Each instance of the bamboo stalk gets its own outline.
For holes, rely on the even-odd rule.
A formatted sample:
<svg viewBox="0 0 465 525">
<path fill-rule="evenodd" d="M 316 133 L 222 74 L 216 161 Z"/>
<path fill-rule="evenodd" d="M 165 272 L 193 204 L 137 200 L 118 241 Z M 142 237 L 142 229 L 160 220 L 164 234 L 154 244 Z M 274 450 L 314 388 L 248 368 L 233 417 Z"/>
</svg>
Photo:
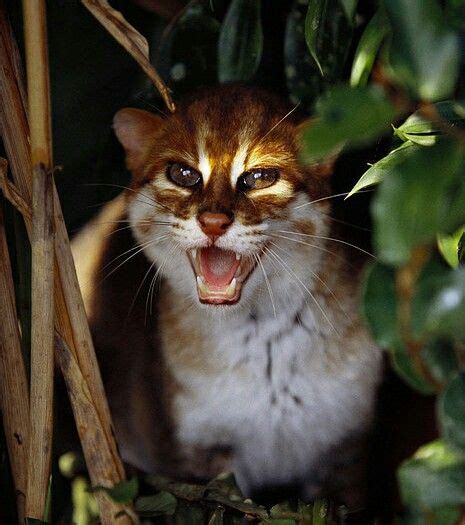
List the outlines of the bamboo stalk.
<svg viewBox="0 0 465 525">
<path fill-rule="evenodd" d="M 0 407 L 15 488 L 18 517 L 19 523 L 24 523 L 27 485 L 27 460 L 29 428 L 29 393 L 26 373 L 22 353 L 15 301 L 13 280 L 2 212 L 0 207 L 0 320 Z"/>
<path fill-rule="evenodd" d="M 77 279 L 67 234 L 56 189 L 54 189 L 55 237 L 55 303 L 56 327 L 75 358 L 85 383 L 75 382 L 76 388 L 90 393 L 89 399 L 97 414 L 98 427 L 94 430 L 99 434 L 101 440 L 106 441 L 111 454 L 106 462 L 88 463 L 87 466 L 92 482 L 97 485 L 115 484 L 124 479 L 125 474 L 115 441 L 108 405 L 104 391 Z M 21 94 L 21 79 L 16 75 L 17 50 L 3 5 L 0 0 L 0 84 L 2 95 L 0 99 L 0 116 L 4 142 L 16 188 L 23 199 L 28 205 L 31 201 L 31 163 L 28 145 L 28 127 L 26 109 Z M 120 507 L 97 494 L 101 514 L 100 518 L 103 525 L 114 523 L 114 517 Z M 84 429 L 78 425 L 78 430 L 85 453 L 89 457 L 90 451 L 85 450 L 89 445 L 85 438 Z M 117 521 L 122 525 L 132 523 L 131 519 L 125 515 Z M 25 219 L 28 232 L 31 233 L 31 224 L 26 215 Z M 81 395 L 76 395 L 76 399 L 82 399 Z"/>
<path fill-rule="evenodd" d="M 126 50 L 138 63 L 157 88 L 170 112 L 175 112 L 175 105 L 171 97 L 170 91 L 149 60 L 149 48 L 147 40 L 132 26 L 127 22 L 120 12 L 111 7 L 107 0 L 81 0 L 84 5 L 97 19 L 105 28 Z"/>
<path fill-rule="evenodd" d="M 111 460 L 112 452 L 109 447 L 107 441 L 102 439 L 102 434 L 98 432 L 99 424 L 99 417 L 94 405 L 90 402 L 91 396 L 74 356 L 62 338 L 56 333 L 55 340 L 55 357 L 62 371 L 73 407 L 77 426 L 80 427 L 83 436 L 84 452 L 86 463 L 101 464 L 100 470 L 104 470 L 105 463 Z M 112 524 L 128 518 L 127 511 L 134 517 L 133 512 L 123 505 L 118 505 L 116 509 L 114 504 L 105 493 L 97 492 L 96 496 L 100 499 L 100 507 L 110 505 L 113 518 Z M 109 478 L 104 481 L 103 486 L 113 486 L 114 480 Z M 98 485 L 97 480 L 90 479 L 93 485 Z M 115 517 L 120 513 L 120 518 Z"/>
<path fill-rule="evenodd" d="M 52 160 L 48 57 L 47 42 L 46 9 L 44 0 L 23 0 L 24 29 L 30 130 L 31 157 L 33 170 L 32 201 L 32 235 L 31 239 L 32 259 L 31 290 L 31 384 L 28 479 L 26 501 L 26 516 L 38 519 L 46 519 L 46 501 L 51 471 L 53 424 L 53 391 L 54 369 L 53 351 L 54 329 L 54 241 Z"/>
</svg>

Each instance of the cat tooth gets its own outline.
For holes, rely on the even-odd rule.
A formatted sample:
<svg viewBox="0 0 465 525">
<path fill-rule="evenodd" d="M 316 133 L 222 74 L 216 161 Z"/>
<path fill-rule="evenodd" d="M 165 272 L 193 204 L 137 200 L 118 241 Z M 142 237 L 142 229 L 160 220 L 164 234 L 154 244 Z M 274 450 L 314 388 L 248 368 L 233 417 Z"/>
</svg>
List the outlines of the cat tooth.
<svg viewBox="0 0 465 525">
<path fill-rule="evenodd" d="M 233 297 L 234 295 L 235 294 L 237 281 L 236 278 L 233 278 L 231 282 L 226 289 L 226 295 L 229 297 Z"/>
<path fill-rule="evenodd" d="M 197 249 L 192 249 L 191 252 L 193 260 L 196 260 L 197 254 Z"/>
<path fill-rule="evenodd" d="M 236 258 L 236 260 L 240 260 L 241 259 L 241 255 L 240 254 L 236 252 L 235 256 Z"/>
<path fill-rule="evenodd" d="M 203 278 L 203 277 L 197 275 L 196 279 L 199 290 L 205 293 L 208 292 L 208 289 Z"/>
</svg>

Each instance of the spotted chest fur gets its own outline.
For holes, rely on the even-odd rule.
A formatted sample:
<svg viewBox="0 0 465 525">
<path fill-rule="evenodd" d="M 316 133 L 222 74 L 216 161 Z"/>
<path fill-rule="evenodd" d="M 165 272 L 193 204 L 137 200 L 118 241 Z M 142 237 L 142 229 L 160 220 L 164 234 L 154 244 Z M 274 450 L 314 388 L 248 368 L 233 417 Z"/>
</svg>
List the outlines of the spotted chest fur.
<svg viewBox="0 0 465 525">
<path fill-rule="evenodd" d="M 296 301 L 291 289 L 281 290 L 277 278 L 270 281 L 283 294 L 277 305 L 277 317 L 270 316 L 270 306 L 262 296 L 266 306 L 253 309 L 234 318 L 205 321 L 199 326 L 194 314 L 188 315 L 176 327 L 176 332 L 163 324 L 165 356 L 179 387 L 174 402 L 177 425 L 176 436 L 182 444 L 209 448 L 221 446 L 232 449 L 232 465 L 242 487 L 247 493 L 262 486 L 303 482 L 307 479 L 318 479 L 320 462 L 339 443 L 353 436 L 361 435 L 371 422 L 373 399 L 380 372 L 379 354 L 366 337 L 359 337 L 356 342 L 347 338 L 348 320 L 341 311 L 333 320 L 343 331 L 338 337 L 320 312 L 304 298 Z M 196 336 L 188 348 L 179 331 L 189 334 L 195 332 Z M 181 339 L 184 343 L 183 349 L 177 348 L 175 341 Z M 195 365 L 186 355 L 193 355 L 199 359 Z"/>
</svg>

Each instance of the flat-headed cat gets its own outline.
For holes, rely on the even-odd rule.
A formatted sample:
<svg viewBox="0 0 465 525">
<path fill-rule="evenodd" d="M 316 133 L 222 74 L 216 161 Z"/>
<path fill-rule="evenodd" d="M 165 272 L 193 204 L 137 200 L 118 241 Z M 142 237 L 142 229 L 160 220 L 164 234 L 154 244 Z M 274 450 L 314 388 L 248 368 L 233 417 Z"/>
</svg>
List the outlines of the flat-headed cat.
<svg viewBox="0 0 465 525">
<path fill-rule="evenodd" d="M 114 118 L 114 130 L 125 150 L 132 183 L 119 197 L 105 206 L 99 216 L 73 241 L 77 267 L 123 459 L 136 467 L 186 479 L 207 478 L 231 468 L 246 495 L 269 486 L 298 485 L 306 498 L 316 497 L 322 490 L 341 491 L 349 478 L 353 487 L 355 478 L 343 474 L 354 466 L 356 451 L 370 425 L 381 372 L 381 354 L 368 337 L 359 319 L 357 299 L 361 263 L 339 237 L 330 215 L 329 183 L 330 163 L 309 167 L 299 162 L 298 135 L 302 120 L 285 102 L 260 90 L 238 86 L 226 86 L 203 91 L 178 104 L 177 112 L 165 118 L 136 109 L 122 109 Z"/>
</svg>

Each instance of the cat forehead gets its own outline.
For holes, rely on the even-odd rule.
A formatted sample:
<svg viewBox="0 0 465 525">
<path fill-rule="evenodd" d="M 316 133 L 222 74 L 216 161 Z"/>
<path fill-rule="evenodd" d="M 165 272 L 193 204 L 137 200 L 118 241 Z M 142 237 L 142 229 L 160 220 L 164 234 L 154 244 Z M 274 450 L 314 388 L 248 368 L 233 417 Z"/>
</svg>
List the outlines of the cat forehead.
<svg viewBox="0 0 465 525">
<path fill-rule="evenodd" d="M 255 99 L 248 97 L 222 100 L 218 97 L 208 97 L 193 102 L 167 123 L 165 133 L 167 149 L 163 152 L 164 156 L 183 161 L 200 170 L 206 181 L 212 174 L 228 174 L 233 182 L 242 172 L 255 167 L 283 167 L 296 161 L 295 128 L 295 120 L 287 119 L 290 110 L 283 104 L 265 104 L 266 100 Z"/>
</svg>

